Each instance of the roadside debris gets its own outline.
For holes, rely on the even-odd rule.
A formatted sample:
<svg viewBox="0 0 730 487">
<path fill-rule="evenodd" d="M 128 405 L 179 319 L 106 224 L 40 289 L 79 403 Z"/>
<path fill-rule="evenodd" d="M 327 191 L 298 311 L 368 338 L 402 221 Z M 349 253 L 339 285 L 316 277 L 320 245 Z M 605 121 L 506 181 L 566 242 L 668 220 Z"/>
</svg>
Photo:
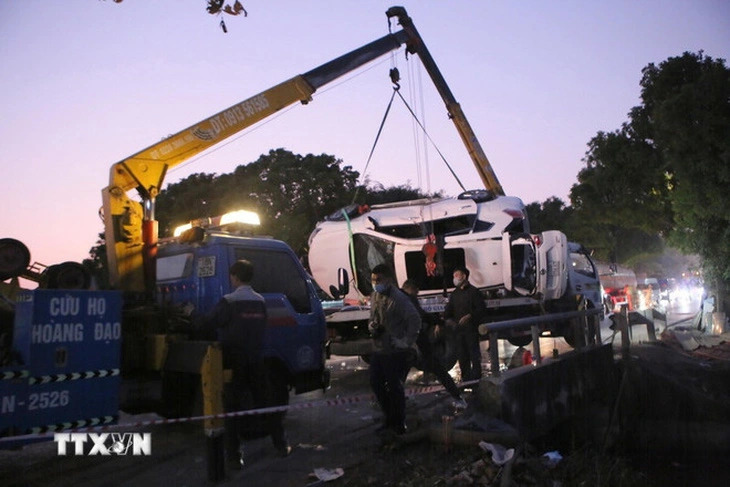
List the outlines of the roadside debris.
<svg viewBox="0 0 730 487">
<path fill-rule="evenodd" d="M 557 451 L 551 451 L 543 454 L 542 458 L 548 468 L 553 468 L 558 465 L 558 464 L 563 458 L 561 454 Z"/>
<path fill-rule="evenodd" d="M 492 462 L 500 466 L 505 464 L 511 460 L 514 456 L 515 450 L 513 447 L 508 449 L 501 445 L 483 441 L 479 443 L 479 447 L 486 451 L 490 451 L 492 454 Z"/>
<path fill-rule="evenodd" d="M 341 468 L 328 469 L 326 468 L 315 468 L 312 473 L 308 474 L 310 478 L 315 478 L 316 481 L 307 485 L 309 487 L 320 485 L 323 483 L 338 479 L 344 475 L 344 470 Z"/>
<path fill-rule="evenodd" d="M 320 444 L 299 443 L 298 445 L 298 449 L 317 451 L 323 451 L 327 449 L 326 447 Z"/>
<path fill-rule="evenodd" d="M 722 344 L 730 342 L 730 333 L 725 333 L 717 335 L 708 334 L 696 329 L 679 328 L 666 331 L 662 338 L 667 340 L 672 336 L 676 339 L 685 351 L 693 351 L 700 347 L 712 348 Z"/>
</svg>

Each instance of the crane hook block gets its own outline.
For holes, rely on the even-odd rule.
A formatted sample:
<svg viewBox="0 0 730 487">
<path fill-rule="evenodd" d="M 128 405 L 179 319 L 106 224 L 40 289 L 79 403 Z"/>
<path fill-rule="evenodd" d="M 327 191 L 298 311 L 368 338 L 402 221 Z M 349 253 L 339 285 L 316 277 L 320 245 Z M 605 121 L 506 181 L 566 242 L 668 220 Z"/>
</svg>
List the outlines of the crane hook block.
<svg viewBox="0 0 730 487">
<path fill-rule="evenodd" d="M 399 70 L 396 68 L 391 68 L 389 73 L 391 80 L 394 85 L 394 89 L 397 90 L 401 87 L 399 83 L 400 79 Z"/>
</svg>

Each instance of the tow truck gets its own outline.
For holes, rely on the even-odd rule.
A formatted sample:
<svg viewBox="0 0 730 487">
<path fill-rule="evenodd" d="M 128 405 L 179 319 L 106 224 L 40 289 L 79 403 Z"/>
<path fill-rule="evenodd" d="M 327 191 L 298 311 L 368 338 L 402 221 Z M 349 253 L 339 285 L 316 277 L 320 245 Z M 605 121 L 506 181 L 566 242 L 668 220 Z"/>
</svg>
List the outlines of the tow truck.
<svg viewBox="0 0 730 487">
<path fill-rule="evenodd" d="M 116 422 L 119 412 L 121 317 L 122 297 L 119 291 L 89 291 L 90 277 L 81 264 L 70 262 L 49 266 L 36 263 L 30 264 L 30 251 L 20 240 L 3 237 L 0 241 L 0 449 L 15 447 L 43 438 L 39 434 L 70 428 L 92 426 Z M 40 286 L 35 291 L 20 288 L 20 278 L 37 282 Z"/>
<path fill-rule="evenodd" d="M 191 385 L 195 389 L 210 342 L 195 341 L 179 327 L 180 309 L 190 305 L 203 314 L 229 290 L 227 266 L 240 257 L 250 258 L 255 268 L 254 287 L 265 296 L 271 312 L 267 330 L 267 361 L 277 371 L 279 400 L 286 403 L 291 387 L 298 393 L 327 387 L 325 318 L 312 281 L 285 243 L 252 235 L 249 224 L 204 216 L 180 236 L 160 240 L 154 205 L 168 170 L 296 102 L 309 103 L 318 88 L 404 45 L 407 52 L 417 54 L 427 66 L 433 61 L 405 8 L 393 7 L 386 11 L 387 20 L 396 19 L 401 29 L 229 107 L 111 165 L 109 183 L 102 191 L 102 206 L 108 265 L 114 306 L 108 306 L 111 336 L 105 330 L 100 340 L 113 348 L 104 352 L 122 391 L 102 411 L 114 410 L 117 404 L 145 404 L 149 398 L 175 404 L 195 404 L 189 399 Z M 28 406 L 26 395 L 30 377 L 56 376 L 61 371 L 79 375 L 78 364 L 71 370 L 62 369 L 64 350 L 85 350 L 91 355 L 98 351 L 84 342 L 97 331 L 93 313 L 71 326 L 50 332 L 52 348 L 44 361 L 16 371 L 7 371 L 9 389 L 3 389 L 3 413 L 0 434 L 5 436 L 45 429 L 62 429 L 75 425 L 72 420 L 77 415 L 69 405 L 83 403 L 85 396 L 81 390 L 55 398 L 54 414 L 27 420 L 8 404 Z M 92 291 L 65 288 L 63 282 L 56 282 L 57 289 L 18 290 L 15 285 L 6 293 L 8 306 L 5 323 L 13 323 L 12 347 L 24 349 L 37 337 L 44 337 L 48 319 L 42 312 L 46 305 L 46 293 L 62 292 L 71 302 Z M 444 81 L 436 83 L 458 130 L 486 186 L 497 194 L 504 193 L 470 127 Z M 18 267 L 16 252 L 7 252 L 13 268 Z M 429 69 L 430 76 L 441 76 L 433 63 Z M 105 415 L 104 422 L 115 422 L 115 414 Z M 2 276 L 2 280 L 14 279 L 18 276 Z M 82 414 L 97 417 L 93 410 Z M 45 401 L 54 402 L 47 394 Z"/>
</svg>

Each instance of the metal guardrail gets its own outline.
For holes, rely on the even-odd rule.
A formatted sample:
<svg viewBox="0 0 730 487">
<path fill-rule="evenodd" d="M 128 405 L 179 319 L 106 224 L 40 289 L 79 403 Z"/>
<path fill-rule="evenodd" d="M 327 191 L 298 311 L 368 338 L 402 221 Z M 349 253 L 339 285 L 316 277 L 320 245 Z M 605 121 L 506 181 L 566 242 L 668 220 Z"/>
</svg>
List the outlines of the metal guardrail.
<svg viewBox="0 0 730 487">
<path fill-rule="evenodd" d="M 494 377 L 500 376 L 499 364 L 498 331 L 530 328 L 532 337 L 533 357 L 537 364 L 541 366 L 542 360 L 539 341 L 540 331 L 538 325 L 551 322 L 572 320 L 572 330 L 576 340 L 576 349 L 584 348 L 586 345 L 593 346 L 601 343 L 600 324 L 599 319 L 591 320 L 587 318 L 602 314 L 603 310 L 599 308 L 585 310 L 555 313 L 481 324 L 478 328 L 481 335 L 487 335 L 489 340 L 489 347 L 491 371 Z M 592 329 L 589 325 L 591 323 L 595 324 Z"/>
</svg>

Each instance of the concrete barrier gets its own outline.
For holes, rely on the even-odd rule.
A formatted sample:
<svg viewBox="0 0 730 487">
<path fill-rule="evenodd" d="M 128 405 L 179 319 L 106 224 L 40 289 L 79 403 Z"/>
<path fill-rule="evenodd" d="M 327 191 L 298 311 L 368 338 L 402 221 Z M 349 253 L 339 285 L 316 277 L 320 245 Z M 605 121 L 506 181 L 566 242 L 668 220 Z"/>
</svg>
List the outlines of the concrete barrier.
<svg viewBox="0 0 730 487">
<path fill-rule="evenodd" d="M 608 344 L 600 347 L 587 348 L 566 353 L 555 359 L 547 359 L 538 367 L 526 366 L 506 371 L 498 377 L 486 377 L 481 380 L 478 390 L 480 405 L 490 414 L 494 414 L 517 429 L 522 439 L 528 441 L 546 433 L 564 421 L 577 417 L 591 419 L 585 413 L 588 408 L 596 403 L 609 404 L 614 394 L 616 385 L 614 358 L 612 346 Z"/>
</svg>

